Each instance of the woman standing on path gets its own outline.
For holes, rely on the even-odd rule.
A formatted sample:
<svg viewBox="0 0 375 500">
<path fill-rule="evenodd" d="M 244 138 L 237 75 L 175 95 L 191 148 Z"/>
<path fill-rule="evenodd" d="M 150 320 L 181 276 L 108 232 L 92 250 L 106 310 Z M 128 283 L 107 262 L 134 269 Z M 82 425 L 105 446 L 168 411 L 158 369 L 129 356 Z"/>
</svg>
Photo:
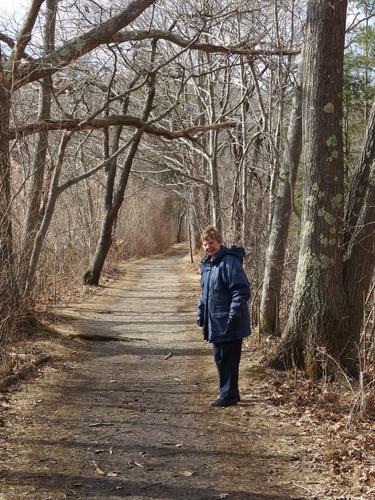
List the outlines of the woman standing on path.
<svg viewBox="0 0 375 500">
<path fill-rule="evenodd" d="M 240 401 L 238 386 L 238 378 L 242 344 L 242 339 L 250 335 L 250 321 L 247 303 L 250 297 L 250 286 L 243 268 L 243 259 L 245 252 L 242 247 L 227 247 L 222 244 L 222 237 L 219 231 L 213 226 L 208 226 L 202 234 L 202 243 L 207 255 L 201 262 L 201 295 L 198 307 L 197 325 L 203 328 L 204 339 L 213 343 L 213 352 L 219 375 L 220 396 L 209 404 L 215 407 L 225 407 L 235 405 Z"/>
</svg>

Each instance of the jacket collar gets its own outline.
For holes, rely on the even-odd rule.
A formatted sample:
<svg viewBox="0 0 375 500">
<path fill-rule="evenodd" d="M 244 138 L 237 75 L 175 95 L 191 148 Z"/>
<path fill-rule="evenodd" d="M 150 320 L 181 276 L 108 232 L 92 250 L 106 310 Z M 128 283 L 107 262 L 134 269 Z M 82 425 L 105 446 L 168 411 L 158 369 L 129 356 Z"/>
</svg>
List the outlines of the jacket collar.
<svg viewBox="0 0 375 500">
<path fill-rule="evenodd" d="M 211 256 L 206 256 L 202 261 L 202 265 L 215 264 L 221 260 L 225 254 L 226 252 L 226 247 L 223 245 L 222 244 L 218 252 L 215 254 Z"/>
</svg>

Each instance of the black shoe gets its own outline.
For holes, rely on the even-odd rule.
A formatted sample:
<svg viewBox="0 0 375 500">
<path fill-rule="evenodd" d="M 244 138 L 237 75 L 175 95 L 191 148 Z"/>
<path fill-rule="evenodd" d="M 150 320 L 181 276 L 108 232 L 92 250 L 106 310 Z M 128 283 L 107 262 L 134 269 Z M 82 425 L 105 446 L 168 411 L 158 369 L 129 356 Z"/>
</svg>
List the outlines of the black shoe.
<svg viewBox="0 0 375 500">
<path fill-rule="evenodd" d="M 238 398 L 232 398 L 228 399 L 220 397 L 210 402 L 210 406 L 215 407 L 227 407 L 237 405 L 240 399 Z"/>
</svg>

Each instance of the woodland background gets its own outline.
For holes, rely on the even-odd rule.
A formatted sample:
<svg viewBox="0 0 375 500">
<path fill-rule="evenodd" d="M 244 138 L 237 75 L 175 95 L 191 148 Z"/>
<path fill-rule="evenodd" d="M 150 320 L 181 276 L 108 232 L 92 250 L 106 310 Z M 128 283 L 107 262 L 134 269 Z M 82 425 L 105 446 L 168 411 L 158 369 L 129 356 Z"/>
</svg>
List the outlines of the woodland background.
<svg viewBox="0 0 375 500">
<path fill-rule="evenodd" d="M 375 231 L 374 115 L 375 3 L 369 0 L 346 2 L 283 0 L 264 1 L 186 0 L 114 2 L 34 0 L 21 25 L 4 14 L 0 22 L 1 101 L 0 134 L 0 292 L 0 328 L 2 361 L 5 369 L 9 350 L 22 331 L 45 305 L 65 300 L 84 284 L 96 286 L 104 273 L 112 272 L 120 260 L 162 252 L 173 243 L 190 237 L 194 254 L 200 246 L 199 232 L 210 222 L 222 229 L 227 244 L 243 245 L 247 250 L 246 266 L 253 286 L 252 317 L 257 333 L 284 337 L 270 362 L 277 367 L 301 367 L 310 377 L 340 370 L 361 379 L 371 390 L 375 363 L 375 285 L 373 280 Z"/>
</svg>

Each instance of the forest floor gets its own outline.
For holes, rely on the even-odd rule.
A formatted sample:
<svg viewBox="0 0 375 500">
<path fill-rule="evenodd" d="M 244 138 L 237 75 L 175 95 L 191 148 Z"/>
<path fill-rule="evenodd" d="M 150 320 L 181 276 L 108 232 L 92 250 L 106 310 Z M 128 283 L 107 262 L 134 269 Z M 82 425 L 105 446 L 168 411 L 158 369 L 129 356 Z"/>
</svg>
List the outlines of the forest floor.
<svg viewBox="0 0 375 500">
<path fill-rule="evenodd" d="M 195 325 L 195 306 L 198 294 L 198 276 L 188 261 L 186 245 L 177 245 L 165 254 L 124 264 L 119 277 L 94 296 L 80 303 L 54 309 L 56 332 L 41 332 L 34 344 L 41 350 L 52 354 L 52 360 L 33 380 L 23 383 L 0 397 L 0 498 L 65 499 L 117 498 L 150 499 L 225 499 L 374 498 L 374 425 L 371 420 L 363 421 L 354 428 L 348 425 L 347 415 L 336 397 L 320 394 L 308 381 L 296 376 L 275 373 L 260 366 L 256 339 L 249 339 L 244 347 L 240 381 L 242 400 L 238 406 L 227 408 L 209 408 L 208 403 L 217 394 L 217 378 L 210 347 L 202 341 L 200 332 Z M 72 337 L 76 335 L 96 336 L 96 342 Z"/>
</svg>

